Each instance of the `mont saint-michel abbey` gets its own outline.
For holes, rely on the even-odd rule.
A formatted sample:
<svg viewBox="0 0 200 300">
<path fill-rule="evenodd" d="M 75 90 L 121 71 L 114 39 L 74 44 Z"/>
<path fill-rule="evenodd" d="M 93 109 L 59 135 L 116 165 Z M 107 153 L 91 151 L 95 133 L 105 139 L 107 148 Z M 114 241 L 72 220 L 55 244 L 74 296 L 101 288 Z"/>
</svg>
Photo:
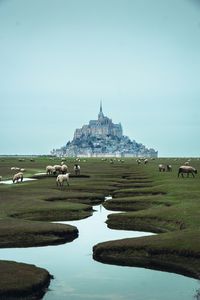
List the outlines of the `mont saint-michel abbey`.
<svg viewBox="0 0 200 300">
<path fill-rule="evenodd" d="M 151 148 L 149 149 L 142 144 L 135 141 L 131 141 L 128 137 L 123 135 L 123 132 L 121 124 L 114 124 L 110 118 L 104 116 L 101 102 L 100 109 L 97 120 L 90 120 L 88 125 L 83 125 L 82 128 L 75 130 L 74 136 L 72 142 L 68 141 L 66 145 L 58 149 L 53 149 L 50 153 L 57 156 L 78 157 L 145 157 L 157 157 L 158 152 Z"/>
</svg>

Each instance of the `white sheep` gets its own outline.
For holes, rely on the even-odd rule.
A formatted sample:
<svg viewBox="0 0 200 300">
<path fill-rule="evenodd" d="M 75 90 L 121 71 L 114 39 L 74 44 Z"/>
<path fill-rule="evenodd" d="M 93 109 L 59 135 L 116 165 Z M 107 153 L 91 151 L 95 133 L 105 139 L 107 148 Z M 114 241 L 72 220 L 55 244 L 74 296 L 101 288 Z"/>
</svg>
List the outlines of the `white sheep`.
<svg viewBox="0 0 200 300">
<path fill-rule="evenodd" d="M 60 165 L 55 165 L 53 166 L 55 170 L 55 172 L 62 173 L 62 166 Z"/>
<path fill-rule="evenodd" d="M 193 174 L 197 174 L 197 169 L 193 168 L 195 167 L 189 166 L 187 166 L 183 165 L 185 166 L 180 166 L 178 172 L 178 178 L 181 173 L 182 178 L 183 177 L 185 176 L 182 174 L 186 173 L 187 175 L 187 177 L 189 177 L 189 173 L 190 175 L 191 173 L 194 178 L 196 176 Z"/>
<path fill-rule="evenodd" d="M 15 183 L 16 180 L 18 183 L 20 179 L 22 183 L 23 179 L 23 174 L 24 173 L 20 172 L 18 173 L 17 173 L 14 175 L 12 181 L 13 179 L 13 183 Z"/>
<path fill-rule="evenodd" d="M 165 172 L 166 170 L 166 166 L 163 164 L 159 164 L 158 168 L 159 170 L 159 172 Z"/>
<path fill-rule="evenodd" d="M 65 181 L 66 181 L 68 186 L 69 186 L 69 174 L 71 173 L 66 173 L 68 174 L 59 174 L 56 179 L 56 182 L 57 186 L 63 187 Z"/>
<path fill-rule="evenodd" d="M 11 170 L 14 171 L 20 171 L 20 168 L 18 167 L 11 167 Z"/>
<path fill-rule="evenodd" d="M 62 174 L 64 174 L 68 173 L 68 166 L 64 164 L 61 166 L 61 170 Z"/>
<path fill-rule="evenodd" d="M 46 168 L 46 173 L 49 175 L 54 174 L 56 172 L 54 167 L 50 165 L 49 164 Z"/>
</svg>

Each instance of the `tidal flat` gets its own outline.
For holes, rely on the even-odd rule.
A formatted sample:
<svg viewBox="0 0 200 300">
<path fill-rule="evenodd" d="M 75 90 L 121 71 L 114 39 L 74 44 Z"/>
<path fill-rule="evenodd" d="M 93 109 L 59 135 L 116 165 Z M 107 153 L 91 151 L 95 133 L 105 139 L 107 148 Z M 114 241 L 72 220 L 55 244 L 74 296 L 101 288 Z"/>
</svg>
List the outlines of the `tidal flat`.
<svg viewBox="0 0 200 300">
<path fill-rule="evenodd" d="M 104 160 L 92 158 L 80 161 L 82 176 L 73 176 L 74 159 L 68 159 L 64 162 L 68 165 L 71 175 L 69 187 L 65 186 L 62 190 L 56 186 L 55 176 L 45 176 L 46 165 L 53 164 L 60 164 L 60 158 L 48 157 L 36 157 L 32 160 L 28 157 L 0 157 L 0 174 L 4 180 L 10 180 L 13 174 L 10 169 L 13 165 L 25 169 L 24 176 L 37 180 L 8 185 L 0 184 L 0 248 L 42 246 L 66 243 L 78 238 L 78 231 L 75 226 L 51 223 L 51 221 L 63 221 L 78 220 L 90 217 L 94 210 L 93 206 L 102 203 L 106 209 L 122 212 L 109 215 L 107 222 L 108 228 L 154 232 L 158 235 L 139 238 L 122 239 L 94 245 L 94 258 L 99 261 L 110 264 L 136 266 L 170 271 L 179 273 L 199 279 L 200 264 L 199 259 L 200 252 L 199 233 L 199 200 L 200 184 L 198 174 L 194 177 L 177 178 L 178 167 L 184 163 L 186 159 L 176 158 L 165 158 L 149 159 L 147 164 L 138 165 L 135 158 L 127 158 L 122 161 L 116 158 L 110 164 L 110 159 Z M 7 286 L 7 295 L 13 296 L 11 292 L 13 288 L 11 279 L 5 280 L 0 284 L 3 293 L 5 282 Z M 158 172 L 158 163 L 172 164 L 172 172 Z M 190 163 L 199 170 L 200 162 L 198 158 L 193 158 Z M 107 201 L 103 201 L 107 195 L 113 196 Z M 6 275 L 6 265 L 4 267 Z"/>
</svg>

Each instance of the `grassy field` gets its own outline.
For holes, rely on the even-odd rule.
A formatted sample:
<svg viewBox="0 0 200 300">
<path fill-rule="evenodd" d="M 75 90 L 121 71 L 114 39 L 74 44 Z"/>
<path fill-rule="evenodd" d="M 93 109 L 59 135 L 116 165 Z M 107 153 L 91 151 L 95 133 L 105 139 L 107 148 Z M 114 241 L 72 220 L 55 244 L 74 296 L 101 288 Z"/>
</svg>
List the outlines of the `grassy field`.
<svg viewBox="0 0 200 300">
<path fill-rule="evenodd" d="M 165 159 L 160 158 L 149 162 L 147 165 L 134 165 L 131 173 L 127 172 L 123 179 L 118 186 L 120 188 L 113 192 L 113 199 L 104 203 L 106 209 L 125 211 L 122 213 L 108 215 L 107 223 L 110 228 L 130 230 L 148 231 L 158 233 L 158 235 L 134 239 L 127 239 L 99 244 L 94 247 L 94 259 L 108 263 L 132 266 L 132 265 L 164 270 L 176 272 L 197 278 L 200 278 L 200 220 L 199 216 L 200 200 L 200 183 L 199 176 L 184 178 L 177 176 L 178 169 L 187 159 Z M 172 172 L 158 172 L 158 163 L 172 164 Z M 193 158 L 189 163 L 199 170 L 200 168 L 200 160 Z"/>
<path fill-rule="evenodd" d="M 50 223 L 50 221 L 69 220 L 75 220 L 89 217 L 93 211 L 93 205 L 101 203 L 109 210 L 118 210 L 122 213 L 110 214 L 107 221 L 108 227 L 118 229 L 149 231 L 157 233 L 158 235 L 134 239 L 126 239 L 98 244 L 94 248 L 94 258 L 103 262 L 122 265 L 138 266 L 171 271 L 199 278 L 200 270 L 199 258 L 200 254 L 200 221 L 199 217 L 200 199 L 200 182 L 198 173 L 194 178 L 177 178 L 178 167 L 188 159 L 162 158 L 150 160 L 147 164 L 137 165 L 136 158 L 129 158 L 122 160 L 115 159 L 111 164 L 110 159 L 105 160 L 97 159 L 81 159 L 81 177 L 75 177 L 73 173 L 74 159 L 68 159 L 64 162 L 68 165 L 70 174 L 70 186 L 62 189 L 56 186 L 55 176 L 48 176 L 40 173 L 44 173 L 47 165 L 61 164 L 60 158 L 42 157 L 0 157 L 0 176 L 5 180 L 12 179 L 13 173 L 11 167 L 25 168 L 24 177 L 31 177 L 37 180 L 13 184 L 0 184 L 0 247 L 24 247 L 55 244 L 69 242 L 78 237 L 77 228 L 69 225 Z M 172 164 L 172 172 L 158 172 L 159 163 Z M 190 164 L 200 170 L 200 160 L 193 158 Z M 112 194 L 112 199 L 104 202 L 104 197 Z"/>
</svg>

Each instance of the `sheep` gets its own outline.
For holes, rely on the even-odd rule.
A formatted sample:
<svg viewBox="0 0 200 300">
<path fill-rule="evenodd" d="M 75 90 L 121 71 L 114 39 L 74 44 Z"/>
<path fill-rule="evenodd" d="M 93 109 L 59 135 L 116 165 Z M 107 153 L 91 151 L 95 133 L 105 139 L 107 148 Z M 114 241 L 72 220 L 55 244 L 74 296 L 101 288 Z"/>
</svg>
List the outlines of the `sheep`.
<svg viewBox="0 0 200 300">
<path fill-rule="evenodd" d="M 69 174 L 71 173 L 66 173 L 68 174 L 59 174 L 56 179 L 56 182 L 57 186 L 63 187 L 64 183 L 64 181 L 66 181 L 68 186 L 69 186 Z"/>
<path fill-rule="evenodd" d="M 158 168 L 159 170 L 159 172 L 165 172 L 166 170 L 166 166 L 162 164 L 159 164 Z"/>
<path fill-rule="evenodd" d="M 18 167 L 11 167 L 11 171 L 20 171 L 20 168 Z"/>
<path fill-rule="evenodd" d="M 23 179 L 23 174 L 24 173 L 20 172 L 18 173 L 17 173 L 14 175 L 12 181 L 13 179 L 13 183 L 15 183 L 15 181 L 19 182 L 20 178 L 22 183 Z"/>
<path fill-rule="evenodd" d="M 54 167 L 50 165 L 49 164 L 46 168 L 46 171 L 47 175 L 55 174 L 55 172 L 56 172 Z"/>
<path fill-rule="evenodd" d="M 68 166 L 64 164 L 61 166 L 61 170 L 62 174 L 64 174 L 68 173 Z"/>
<path fill-rule="evenodd" d="M 62 173 L 62 166 L 60 165 L 56 165 L 52 166 L 54 167 L 56 173 L 59 172 L 57 173 Z"/>
<path fill-rule="evenodd" d="M 194 178 L 196 176 L 193 174 L 197 174 L 197 170 L 193 167 L 192 166 L 188 166 L 182 165 L 184 166 L 180 166 L 178 172 L 178 178 L 181 173 L 182 177 L 184 177 L 184 175 L 182 174 L 186 173 L 188 178 L 190 173 L 191 173 Z"/>
<path fill-rule="evenodd" d="M 139 159 L 136 160 L 136 161 L 138 165 L 141 164 L 141 160 Z"/>
<path fill-rule="evenodd" d="M 144 162 L 145 166 L 148 162 L 148 159 L 145 159 Z"/>
<path fill-rule="evenodd" d="M 74 167 L 75 174 L 76 176 L 80 175 L 80 166 L 77 164 L 75 164 Z"/>
<path fill-rule="evenodd" d="M 172 166 L 168 164 L 167 167 L 167 171 L 170 172 L 172 171 Z"/>
</svg>

